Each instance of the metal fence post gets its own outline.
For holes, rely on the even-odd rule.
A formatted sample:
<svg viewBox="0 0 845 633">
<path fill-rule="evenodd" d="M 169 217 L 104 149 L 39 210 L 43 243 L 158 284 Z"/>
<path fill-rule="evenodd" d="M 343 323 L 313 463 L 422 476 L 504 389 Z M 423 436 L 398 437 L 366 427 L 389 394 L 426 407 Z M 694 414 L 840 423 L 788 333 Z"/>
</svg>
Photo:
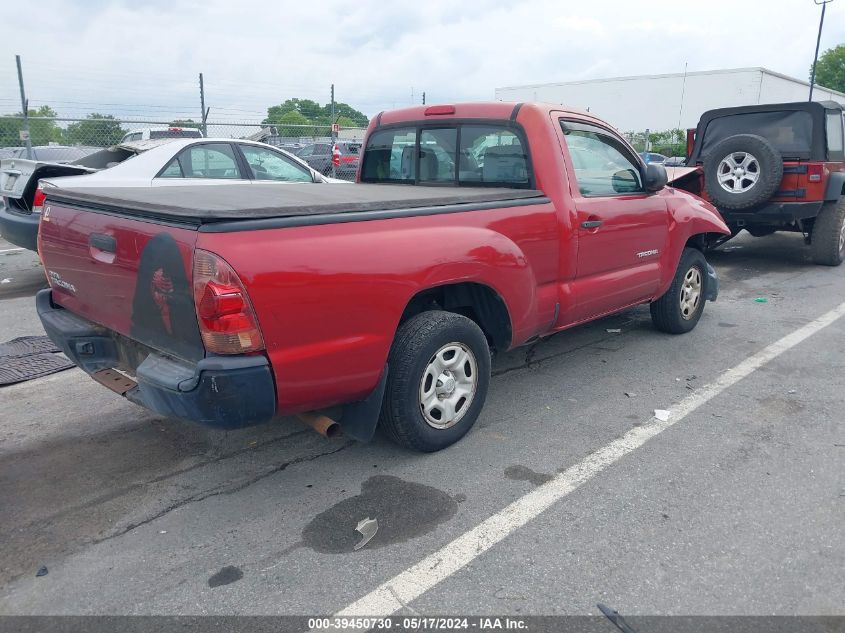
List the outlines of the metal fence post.
<svg viewBox="0 0 845 633">
<path fill-rule="evenodd" d="M 335 122 L 335 88 L 333 83 L 331 86 L 331 125 L 332 123 L 331 132 L 331 155 L 332 177 L 336 179 L 336 168 L 334 160 L 334 152 L 337 139 L 334 126 Z"/>
<path fill-rule="evenodd" d="M 23 118 L 23 131 L 25 138 L 27 153 L 27 159 L 32 160 L 33 156 L 32 145 L 30 135 L 28 108 L 28 100 L 26 99 L 23 80 L 20 55 L 16 55 L 16 61 L 19 84 Z"/>
<path fill-rule="evenodd" d="M 208 136 L 207 131 L 207 116 L 208 112 L 205 107 L 204 90 L 203 73 L 199 73 L 199 86 L 200 90 L 201 112 L 201 127 L 204 138 Z"/>
</svg>

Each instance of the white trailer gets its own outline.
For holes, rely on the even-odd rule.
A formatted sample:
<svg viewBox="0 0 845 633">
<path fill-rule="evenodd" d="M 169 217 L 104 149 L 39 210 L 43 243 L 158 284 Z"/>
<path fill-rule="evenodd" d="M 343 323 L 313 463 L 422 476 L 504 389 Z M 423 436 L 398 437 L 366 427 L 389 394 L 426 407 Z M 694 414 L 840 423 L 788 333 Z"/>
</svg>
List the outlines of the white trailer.
<svg viewBox="0 0 845 633">
<path fill-rule="evenodd" d="M 679 127 L 683 129 L 695 127 L 701 114 L 713 108 L 808 100 L 809 83 L 762 68 L 748 68 L 613 78 L 496 88 L 495 99 L 501 101 L 537 101 L 555 103 L 589 111 L 609 122 L 623 132 L 661 131 Z M 845 104 L 845 94 L 816 85 L 813 94 L 813 100 L 831 100 Z"/>
</svg>

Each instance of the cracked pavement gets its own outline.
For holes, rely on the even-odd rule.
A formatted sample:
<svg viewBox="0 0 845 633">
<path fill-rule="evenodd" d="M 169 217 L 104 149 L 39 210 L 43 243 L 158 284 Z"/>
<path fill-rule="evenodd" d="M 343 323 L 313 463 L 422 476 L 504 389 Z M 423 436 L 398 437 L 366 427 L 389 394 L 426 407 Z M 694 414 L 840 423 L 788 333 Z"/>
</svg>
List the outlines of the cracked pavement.
<svg viewBox="0 0 845 633">
<path fill-rule="evenodd" d="M 709 257 L 721 276 L 723 291 L 692 334 L 675 338 L 653 330 L 647 307 L 639 307 L 496 357 L 487 405 L 474 430 L 456 446 L 431 456 L 403 451 L 378 434 L 371 444 L 321 437 L 292 418 L 228 433 L 158 417 L 111 393 L 75 369 L 0 390 L 0 614 L 330 614 L 346 606 L 613 439 L 714 380 L 728 368 L 845 300 L 845 270 L 811 266 L 799 237 L 778 235 L 761 239 L 742 236 Z M 686 419 L 614 465 L 408 606 L 408 613 L 588 614 L 602 601 L 627 614 L 842 614 L 845 591 L 845 497 L 843 395 L 845 324 L 838 321 L 712 400 Z M 1 276 L 19 279 L 0 289 L 0 341 L 41 332 L 31 297 L 44 280 L 33 253 L 0 254 Z M 368 516 L 380 522 L 376 537 L 358 552 L 356 525 Z M 50 573 L 35 577 L 42 564 Z"/>
</svg>

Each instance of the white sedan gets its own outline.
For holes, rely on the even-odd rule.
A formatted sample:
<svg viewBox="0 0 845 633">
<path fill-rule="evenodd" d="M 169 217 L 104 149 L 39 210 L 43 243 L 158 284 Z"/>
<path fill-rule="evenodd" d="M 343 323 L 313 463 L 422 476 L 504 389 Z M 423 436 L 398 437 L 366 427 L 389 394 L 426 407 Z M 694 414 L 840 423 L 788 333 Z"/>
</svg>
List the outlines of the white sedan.
<svg viewBox="0 0 845 633">
<path fill-rule="evenodd" d="M 208 185 L 261 182 L 294 183 L 341 183 L 346 182 L 325 177 L 313 170 L 302 160 L 282 150 L 263 143 L 244 140 L 197 138 L 188 138 L 171 141 L 151 148 L 109 168 L 89 174 L 42 179 L 39 186 L 66 187 L 135 187 L 197 184 Z"/>
</svg>

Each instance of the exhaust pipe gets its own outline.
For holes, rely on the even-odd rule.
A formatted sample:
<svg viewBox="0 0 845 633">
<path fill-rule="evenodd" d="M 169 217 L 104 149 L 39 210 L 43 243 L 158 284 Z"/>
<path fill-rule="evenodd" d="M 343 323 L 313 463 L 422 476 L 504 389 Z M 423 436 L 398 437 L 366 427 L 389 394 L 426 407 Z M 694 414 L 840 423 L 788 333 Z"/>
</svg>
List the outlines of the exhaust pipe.
<svg viewBox="0 0 845 633">
<path fill-rule="evenodd" d="M 297 414 L 297 417 L 305 424 L 309 426 L 324 437 L 331 438 L 337 437 L 341 431 L 340 425 L 335 421 L 324 415 L 311 412 Z"/>
</svg>

